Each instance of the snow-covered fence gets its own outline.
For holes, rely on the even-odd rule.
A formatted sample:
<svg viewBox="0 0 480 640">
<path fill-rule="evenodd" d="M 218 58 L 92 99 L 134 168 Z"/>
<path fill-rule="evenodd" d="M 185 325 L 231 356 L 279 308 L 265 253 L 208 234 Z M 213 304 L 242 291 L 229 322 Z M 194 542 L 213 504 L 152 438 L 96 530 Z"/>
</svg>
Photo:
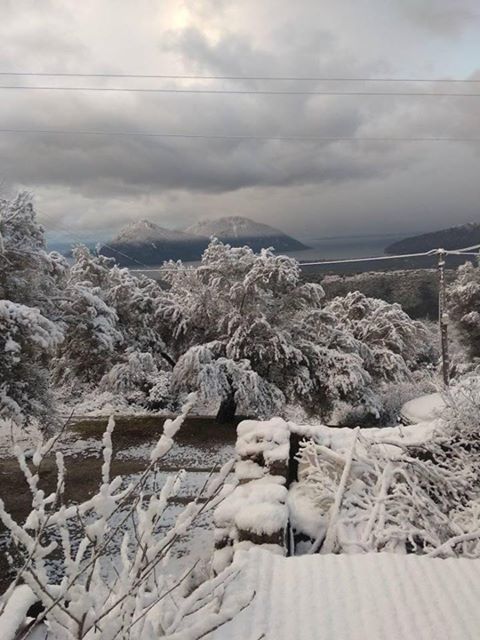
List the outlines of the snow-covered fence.
<svg viewBox="0 0 480 640">
<path fill-rule="evenodd" d="M 290 446 L 290 425 L 279 417 L 268 421 L 262 422 L 247 420 L 240 423 L 237 428 L 237 440 L 236 447 L 237 459 L 235 470 L 239 485 L 216 510 L 214 515 L 215 527 L 215 544 L 214 565 L 215 571 L 219 572 L 231 561 L 236 550 L 248 548 L 253 545 L 259 545 L 275 553 L 286 555 L 287 549 L 288 511 L 286 504 L 288 491 L 287 486 Z"/>
</svg>

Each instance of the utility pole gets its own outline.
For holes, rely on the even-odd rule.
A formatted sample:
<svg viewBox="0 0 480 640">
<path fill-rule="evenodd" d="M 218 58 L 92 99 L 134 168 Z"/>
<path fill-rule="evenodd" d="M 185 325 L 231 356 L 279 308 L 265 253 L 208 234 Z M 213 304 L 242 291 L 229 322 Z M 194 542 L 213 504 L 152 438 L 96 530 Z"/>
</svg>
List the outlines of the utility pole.
<svg viewBox="0 0 480 640">
<path fill-rule="evenodd" d="M 442 369 L 444 386 L 449 387 L 449 368 L 450 370 L 448 343 L 448 315 L 446 301 L 445 263 L 446 253 L 445 249 L 438 249 L 439 292 L 439 323 L 442 359 Z"/>
</svg>

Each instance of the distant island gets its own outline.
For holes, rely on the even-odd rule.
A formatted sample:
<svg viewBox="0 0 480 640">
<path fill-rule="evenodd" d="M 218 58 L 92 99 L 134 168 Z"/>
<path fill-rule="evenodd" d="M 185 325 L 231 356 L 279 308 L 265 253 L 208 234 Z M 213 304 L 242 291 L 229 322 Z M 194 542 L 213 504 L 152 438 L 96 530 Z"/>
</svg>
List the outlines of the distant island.
<svg viewBox="0 0 480 640">
<path fill-rule="evenodd" d="M 386 247 L 385 254 L 390 255 L 394 255 L 427 251 L 438 248 L 442 248 L 452 250 L 470 246 L 476 244 L 480 244 L 480 223 L 467 223 L 469 224 L 460 225 L 437 231 L 409 237 L 393 243 Z"/>
<path fill-rule="evenodd" d="M 257 252 L 263 248 L 272 247 L 279 252 L 301 251 L 309 248 L 299 241 L 273 227 L 239 216 L 233 216 L 201 221 L 182 231 L 175 231 L 164 228 L 148 220 L 141 220 L 125 226 L 115 238 L 99 247 L 101 254 L 115 259 L 120 266 L 158 265 L 167 260 L 195 261 L 200 259 L 212 236 L 234 247 L 247 245 Z"/>
</svg>

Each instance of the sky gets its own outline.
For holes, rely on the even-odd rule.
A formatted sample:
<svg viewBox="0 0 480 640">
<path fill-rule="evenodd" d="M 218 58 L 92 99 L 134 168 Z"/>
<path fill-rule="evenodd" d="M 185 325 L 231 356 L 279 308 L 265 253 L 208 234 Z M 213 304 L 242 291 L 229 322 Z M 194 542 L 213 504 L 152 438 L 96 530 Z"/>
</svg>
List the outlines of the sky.
<svg viewBox="0 0 480 640">
<path fill-rule="evenodd" d="M 41 221 L 52 236 L 81 240 L 110 238 L 124 225 L 143 217 L 168 228 L 181 229 L 201 219 L 235 215 L 247 216 L 303 239 L 360 234 L 412 234 L 480 219 L 480 97 L 286 95 L 36 91 L 0 89 L 0 129 L 171 133 L 270 137 L 305 136 L 307 140 L 198 139 L 10 133 L 0 132 L 0 186 L 6 198 L 23 188 L 33 193 Z M 0 72 L 295 77 L 478 79 L 479 84 L 326 82 L 314 81 L 32 77 L 0 75 L 0 85 L 259 90 L 442 92 L 480 93 L 480 6 L 477 0 L 188 0 L 0 0 Z M 313 141 L 307 137 L 461 137 L 478 141 L 439 142 Z"/>
</svg>

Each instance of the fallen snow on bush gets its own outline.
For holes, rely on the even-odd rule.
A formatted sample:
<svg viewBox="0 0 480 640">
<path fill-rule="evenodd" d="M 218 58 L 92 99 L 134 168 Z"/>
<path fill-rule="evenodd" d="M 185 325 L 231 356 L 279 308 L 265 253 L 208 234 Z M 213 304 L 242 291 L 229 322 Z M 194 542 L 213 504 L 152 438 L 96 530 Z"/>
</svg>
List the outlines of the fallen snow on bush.
<svg viewBox="0 0 480 640">
<path fill-rule="evenodd" d="M 445 398 L 439 393 L 432 393 L 414 399 L 404 404 L 401 409 L 401 415 L 411 424 L 416 424 L 422 422 L 426 422 L 438 419 L 445 410 L 446 406 Z"/>
</svg>

